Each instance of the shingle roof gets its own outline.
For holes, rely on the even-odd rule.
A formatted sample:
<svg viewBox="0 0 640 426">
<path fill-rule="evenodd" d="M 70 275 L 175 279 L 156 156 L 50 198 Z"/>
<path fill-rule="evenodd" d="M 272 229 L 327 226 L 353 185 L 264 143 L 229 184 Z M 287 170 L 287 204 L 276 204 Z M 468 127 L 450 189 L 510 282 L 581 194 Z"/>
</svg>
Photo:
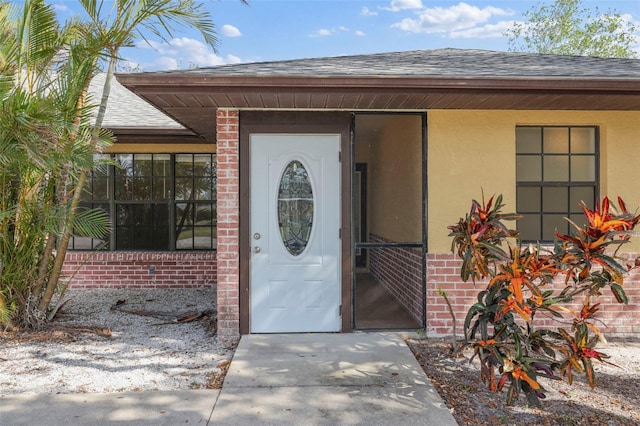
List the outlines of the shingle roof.
<svg viewBox="0 0 640 426">
<path fill-rule="evenodd" d="M 129 90 L 113 79 L 109 101 L 104 120 L 103 127 L 112 129 L 125 127 L 128 128 L 140 128 L 171 129 L 180 130 L 185 128 L 183 126 L 158 109 Z M 92 81 L 89 88 L 89 93 L 95 103 L 99 102 L 106 75 L 105 73 L 99 73 Z"/>
<path fill-rule="evenodd" d="M 579 56 L 571 56 L 479 50 L 448 49 L 425 50 L 346 56 L 266 62 L 246 63 L 194 69 L 158 72 L 148 74 L 217 75 L 273 76 L 397 76 L 428 77 L 480 77 L 535 78 L 554 77 L 640 79 L 640 60 L 615 58 L 598 58 Z"/>
</svg>

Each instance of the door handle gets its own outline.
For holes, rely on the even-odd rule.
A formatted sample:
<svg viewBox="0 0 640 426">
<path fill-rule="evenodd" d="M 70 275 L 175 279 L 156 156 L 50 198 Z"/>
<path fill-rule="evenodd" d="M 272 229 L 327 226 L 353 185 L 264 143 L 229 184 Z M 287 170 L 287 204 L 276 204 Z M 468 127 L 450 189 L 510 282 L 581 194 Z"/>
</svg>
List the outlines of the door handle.
<svg viewBox="0 0 640 426">
<path fill-rule="evenodd" d="M 260 247 L 257 246 L 253 248 L 253 253 L 260 253 L 261 250 Z"/>
</svg>

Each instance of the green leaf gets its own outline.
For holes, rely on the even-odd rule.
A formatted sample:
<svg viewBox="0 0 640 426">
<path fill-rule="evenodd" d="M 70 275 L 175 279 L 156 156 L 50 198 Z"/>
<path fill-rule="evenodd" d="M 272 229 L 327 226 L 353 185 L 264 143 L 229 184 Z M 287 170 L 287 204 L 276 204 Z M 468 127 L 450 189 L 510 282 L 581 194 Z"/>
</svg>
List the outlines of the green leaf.
<svg viewBox="0 0 640 426">
<path fill-rule="evenodd" d="M 468 311 L 465 319 L 464 326 L 465 334 L 467 329 L 468 330 L 472 320 L 476 315 L 482 312 L 486 309 L 485 305 L 481 303 L 476 303 L 470 307 Z"/>
<path fill-rule="evenodd" d="M 511 383 L 507 392 L 506 399 L 507 405 L 510 406 L 514 404 L 514 403 L 517 399 L 518 395 L 518 391 L 516 388 L 516 382 L 518 382 L 518 380 L 514 380 L 513 377 Z"/>
<path fill-rule="evenodd" d="M 75 218 L 74 225 L 74 234 L 78 236 L 93 238 L 98 238 L 103 236 L 110 231 L 110 223 L 108 215 L 102 209 L 88 209 L 78 213 Z"/>
<path fill-rule="evenodd" d="M 596 385 L 595 372 L 594 373 L 592 362 L 590 358 L 586 357 L 585 356 L 582 360 L 583 366 L 584 364 L 585 374 L 588 380 L 589 384 L 592 389 L 594 389 Z"/>
<path fill-rule="evenodd" d="M 508 253 L 503 250 L 499 245 L 493 243 L 482 241 L 478 242 L 478 247 L 485 250 L 493 259 L 506 261 L 510 258 Z"/>
<path fill-rule="evenodd" d="M 610 286 L 612 292 L 618 303 L 621 303 L 628 304 L 628 299 L 623 287 L 616 283 L 611 283 Z"/>
<path fill-rule="evenodd" d="M 613 258 L 609 256 L 602 254 L 597 254 L 599 255 L 593 257 L 595 257 L 607 265 L 606 266 L 615 271 L 622 274 L 628 273 L 625 267 L 620 264 Z"/>
<path fill-rule="evenodd" d="M 540 400 L 535 390 L 531 389 L 529 385 L 527 383 L 523 383 L 523 390 L 527 398 L 528 404 L 531 406 L 538 408 L 542 408 L 542 405 Z"/>
<path fill-rule="evenodd" d="M 513 338 L 516 351 L 516 355 L 515 358 L 519 361 L 522 357 L 522 345 L 520 337 L 517 333 L 514 333 Z"/>
<path fill-rule="evenodd" d="M 524 51 L 551 54 L 602 57 L 621 57 L 636 58 L 637 54 L 633 47 L 637 28 L 635 24 L 623 18 L 620 14 L 610 10 L 605 13 L 600 13 L 596 8 L 594 17 L 589 9 L 581 7 L 581 0 L 556 0 L 552 2 L 540 3 L 534 6 L 523 14 L 527 21 L 515 23 L 503 33 L 507 37 L 510 51 Z"/>
</svg>

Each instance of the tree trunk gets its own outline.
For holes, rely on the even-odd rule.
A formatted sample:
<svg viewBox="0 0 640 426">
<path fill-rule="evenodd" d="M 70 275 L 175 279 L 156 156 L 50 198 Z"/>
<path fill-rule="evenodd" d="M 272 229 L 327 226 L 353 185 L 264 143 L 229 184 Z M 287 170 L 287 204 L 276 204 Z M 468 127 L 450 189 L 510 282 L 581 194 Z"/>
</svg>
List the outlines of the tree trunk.
<svg viewBox="0 0 640 426">
<path fill-rule="evenodd" d="M 48 308 L 59 282 L 72 230 L 72 226 L 86 181 L 89 170 L 85 168 L 81 172 L 78 181 L 75 186 L 68 217 L 64 223 L 58 249 L 55 260 L 47 286 L 38 308 L 40 312 L 44 313 Z M 106 111 L 109 96 L 117 60 L 117 52 L 112 52 L 104 85 L 100 104 L 96 118 L 90 143 L 91 151 L 95 152 L 97 145 L 100 132 Z"/>
<path fill-rule="evenodd" d="M 35 284 L 31 290 L 32 294 L 39 297 L 42 291 L 44 284 L 47 279 L 51 260 L 54 255 L 54 251 L 56 247 L 57 235 L 50 231 L 46 237 L 46 243 L 40 260 L 37 278 Z M 47 183 L 47 188 L 45 194 L 45 209 L 42 211 L 46 211 L 46 206 L 53 207 L 56 201 L 55 186 L 55 178 L 51 177 Z"/>
</svg>

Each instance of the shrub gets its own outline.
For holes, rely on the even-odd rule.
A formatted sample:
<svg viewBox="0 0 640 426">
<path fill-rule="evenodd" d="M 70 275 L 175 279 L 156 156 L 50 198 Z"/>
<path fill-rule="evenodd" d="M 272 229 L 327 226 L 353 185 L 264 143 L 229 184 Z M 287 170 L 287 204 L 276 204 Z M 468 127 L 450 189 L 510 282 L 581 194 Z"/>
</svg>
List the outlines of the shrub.
<svg viewBox="0 0 640 426">
<path fill-rule="evenodd" d="M 596 383 L 592 360 L 606 362 L 607 355 L 595 350 L 596 343 L 604 337 L 594 323 L 599 304 L 593 302 L 607 287 L 619 304 L 628 302 L 623 286 L 624 276 L 639 263 L 628 265 L 617 256 L 618 249 L 629 240 L 640 217 L 629 212 L 622 199 L 618 198 L 618 208 L 614 207 L 607 196 L 592 210 L 582 203 L 580 207 L 586 216 L 586 224 L 581 227 L 570 221 L 572 231 L 570 235 L 557 233 L 553 247 L 522 243 L 517 232 L 504 225 L 502 221 L 518 219 L 518 215 L 502 213 L 502 195 L 480 203 L 473 199 L 470 212 L 456 224 L 449 227 L 453 250 L 462 260 L 461 275 L 462 281 L 487 279 L 486 288 L 479 292 L 476 303 L 471 306 L 465 318 L 464 329 L 466 342 L 474 348 L 474 357 L 479 357 L 481 378 L 490 390 L 501 391 L 508 382 L 507 403 L 511 406 L 522 392 L 530 405 L 539 407 L 545 391 L 539 377 L 557 380 L 565 379 L 572 385 L 574 373 L 584 373 L 592 389 Z"/>
</svg>

